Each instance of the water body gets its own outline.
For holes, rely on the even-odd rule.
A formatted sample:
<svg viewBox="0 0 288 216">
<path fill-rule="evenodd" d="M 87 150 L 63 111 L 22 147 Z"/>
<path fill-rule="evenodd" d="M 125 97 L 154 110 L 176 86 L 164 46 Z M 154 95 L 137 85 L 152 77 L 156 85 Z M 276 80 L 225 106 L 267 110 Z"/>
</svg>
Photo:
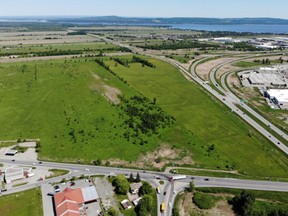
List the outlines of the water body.
<svg viewBox="0 0 288 216">
<path fill-rule="evenodd" d="M 170 26 L 173 28 L 181 29 L 194 30 L 216 31 L 225 31 L 242 32 L 263 33 L 285 34 L 288 34 L 288 25 L 258 25 L 254 24 L 244 25 L 213 25 L 183 24 L 174 24 Z"/>
</svg>

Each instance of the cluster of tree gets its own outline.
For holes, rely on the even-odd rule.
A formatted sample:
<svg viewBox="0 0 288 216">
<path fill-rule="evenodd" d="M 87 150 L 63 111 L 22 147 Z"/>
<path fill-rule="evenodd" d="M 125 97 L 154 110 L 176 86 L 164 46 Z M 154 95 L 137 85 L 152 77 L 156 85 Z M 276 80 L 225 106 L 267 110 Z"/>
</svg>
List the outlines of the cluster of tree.
<svg viewBox="0 0 288 216">
<path fill-rule="evenodd" d="M 141 182 L 140 174 L 138 172 L 135 179 L 132 173 L 131 173 L 128 180 L 130 183 L 137 182 L 135 183 Z"/>
<path fill-rule="evenodd" d="M 86 35 L 87 34 L 86 31 L 82 30 L 77 30 L 79 31 L 68 32 L 67 35 Z"/>
<path fill-rule="evenodd" d="M 259 51 L 259 49 L 252 45 L 245 42 L 237 42 L 239 43 L 234 43 L 233 46 L 233 50 L 246 51 Z"/>
<path fill-rule="evenodd" d="M 108 65 L 106 65 L 102 58 L 96 58 L 95 61 L 97 63 L 102 67 L 118 78 L 120 80 L 125 83 L 127 83 L 127 81 L 123 79 L 123 78 L 119 76 L 113 71 L 112 71 Z"/>
<path fill-rule="evenodd" d="M 202 34 L 197 34 L 196 36 L 203 38 L 209 38 L 226 37 L 242 37 L 253 36 L 257 36 L 261 35 L 261 33 L 243 32 L 224 31 L 201 31 Z M 265 34 L 262 35 L 266 35 L 266 32 Z"/>
<path fill-rule="evenodd" d="M 152 68 L 156 68 L 156 66 L 152 63 L 145 59 L 143 59 L 139 57 L 134 55 L 132 58 L 132 62 L 137 62 L 142 64 L 142 66 L 146 66 L 145 65 Z"/>
<path fill-rule="evenodd" d="M 272 62 L 269 61 L 271 60 L 267 58 L 266 59 L 258 60 L 260 59 L 254 60 L 255 63 L 259 63 L 260 65 L 260 63 L 264 65 L 264 64 L 268 65 Z"/>
<path fill-rule="evenodd" d="M 140 200 L 138 204 L 135 208 L 135 212 L 137 213 L 137 216 L 145 216 L 150 215 L 153 205 L 153 199 L 150 195 L 146 194 L 147 195 L 143 195 L 141 200 Z"/>
<path fill-rule="evenodd" d="M 255 198 L 252 194 L 245 192 L 247 191 L 242 191 L 240 195 L 236 195 L 231 201 L 231 203 L 233 206 L 234 211 L 240 215 L 247 216 L 260 216 L 264 215 L 273 216 L 287 216 L 288 214 L 288 208 L 280 205 L 274 204 L 269 204 L 257 205 L 255 199 Z"/>
<path fill-rule="evenodd" d="M 116 49 L 119 51 L 124 52 L 132 52 L 132 50 L 126 47 L 120 47 Z"/>
<path fill-rule="evenodd" d="M 125 122 L 126 125 L 134 131 L 137 135 L 139 129 L 143 134 L 147 134 L 151 133 L 153 134 L 157 134 L 160 127 L 164 128 L 174 123 L 174 119 L 170 116 L 165 113 L 161 108 L 156 105 L 156 99 L 155 97 L 154 102 L 150 102 L 148 98 L 141 96 L 134 96 L 126 100 L 123 96 L 121 99 L 122 102 L 120 106 L 123 111 L 127 114 L 128 118 Z M 129 139 L 129 134 L 125 134 L 128 141 Z"/>
<path fill-rule="evenodd" d="M 113 58 L 112 58 L 114 61 L 120 64 L 125 67 L 129 68 L 130 67 L 129 63 L 130 63 L 127 59 Z"/>
<path fill-rule="evenodd" d="M 143 46 L 144 45 L 138 46 L 138 47 L 146 49 L 161 50 L 166 50 L 173 49 L 171 50 L 182 49 L 188 49 L 197 48 L 206 49 L 211 48 L 215 49 L 221 47 L 217 44 L 209 43 L 202 43 L 195 41 L 179 41 L 181 42 L 173 43 L 166 43 L 151 45 L 147 45 L 147 44 Z"/>
<path fill-rule="evenodd" d="M 115 193 L 118 194 L 122 195 L 126 195 L 129 190 L 129 183 L 126 177 L 124 176 L 126 175 L 117 175 L 112 182 L 112 184 L 115 188 Z"/>
</svg>

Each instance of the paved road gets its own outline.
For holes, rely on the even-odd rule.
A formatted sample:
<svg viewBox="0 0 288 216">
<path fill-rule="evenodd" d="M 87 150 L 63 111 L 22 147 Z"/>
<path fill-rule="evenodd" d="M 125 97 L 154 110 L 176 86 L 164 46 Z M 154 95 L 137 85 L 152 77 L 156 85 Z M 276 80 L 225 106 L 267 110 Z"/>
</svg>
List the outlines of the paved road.
<svg viewBox="0 0 288 216">
<path fill-rule="evenodd" d="M 158 215 L 171 215 L 171 211 L 172 209 L 169 204 L 173 207 L 175 197 L 179 191 L 184 190 L 185 187 L 188 186 L 189 182 L 193 180 L 196 187 L 219 187 L 234 188 L 249 189 L 273 191 L 284 191 L 288 192 L 288 183 L 282 182 L 261 181 L 249 180 L 242 180 L 230 178 L 221 178 L 197 176 L 187 176 L 187 178 L 182 180 L 177 180 L 172 183 L 168 182 L 168 178 L 172 174 L 167 173 L 121 168 L 97 166 L 74 164 L 60 163 L 48 162 L 44 162 L 40 164 L 35 161 L 36 165 L 33 166 L 37 167 L 41 167 L 49 169 L 53 168 L 70 170 L 70 173 L 64 176 L 60 176 L 52 179 L 48 179 L 38 183 L 34 184 L 29 184 L 22 186 L 17 187 L 5 192 L 6 194 L 13 193 L 21 191 L 40 186 L 43 184 L 46 184 L 50 182 L 60 181 L 63 177 L 67 178 L 71 178 L 73 176 L 79 176 L 83 174 L 88 175 L 108 175 L 112 173 L 117 174 L 122 174 L 133 173 L 135 177 L 138 171 L 142 179 L 147 181 L 151 183 L 155 188 L 159 185 L 159 180 L 154 177 L 158 176 L 166 183 L 161 187 L 163 188 L 160 194 L 157 195 L 158 203 Z M 13 161 L 5 159 L 0 159 L 0 163 L 7 163 L 21 165 L 31 165 L 31 161 Z M 163 214 L 159 212 L 160 204 L 164 201 L 165 203 L 165 211 Z M 166 195 L 163 194 L 166 190 Z M 89 169 L 89 171 L 85 170 Z"/>
<path fill-rule="evenodd" d="M 246 104 L 241 102 L 239 98 L 231 92 L 227 86 L 226 85 L 226 81 L 225 79 L 221 79 L 221 86 L 218 85 L 216 80 L 215 77 L 217 71 L 222 67 L 228 64 L 245 59 L 247 59 L 247 57 L 243 58 L 231 61 L 228 61 L 218 65 L 212 69 L 210 75 L 210 79 L 213 85 L 220 91 L 227 96 L 226 97 L 226 98 L 232 101 L 236 104 L 240 105 L 241 104 L 243 109 L 244 109 L 266 125 L 268 126 L 269 124 L 270 129 L 277 133 L 280 137 L 281 136 L 288 141 L 288 135 L 284 133 L 284 132 L 274 125 L 269 121 L 259 114 Z M 265 55 L 260 55 L 257 57 L 263 57 L 267 56 L 267 54 Z M 225 76 L 224 76 L 222 77 L 227 77 Z"/>
</svg>

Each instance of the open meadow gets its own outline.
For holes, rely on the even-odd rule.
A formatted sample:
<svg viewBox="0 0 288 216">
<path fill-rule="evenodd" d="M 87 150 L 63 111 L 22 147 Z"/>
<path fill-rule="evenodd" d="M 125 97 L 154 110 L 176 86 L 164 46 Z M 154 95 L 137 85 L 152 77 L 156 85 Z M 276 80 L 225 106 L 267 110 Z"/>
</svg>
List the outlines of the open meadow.
<svg viewBox="0 0 288 216">
<path fill-rule="evenodd" d="M 131 63 L 128 68 L 121 65 L 116 65 L 110 60 L 105 63 L 121 77 L 122 77 L 132 86 L 150 99 L 157 98 L 157 104 L 168 113 L 176 118 L 176 120 L 191 132 L 199 137 L 205 144 L 199 146 L 192 144 L 185 146 L 193 153 L 193 159 L 197 162 L 195 165 L 200 167 L 238 170 L 243 174 L 247 174 L 257 176 L 270 176 L 287 177 L 287 157 L 272 145 L 252 128 L 236 116 L 228 109 L 219 102 L 212 98 L 194 84 L 188 81 L 174 68 L 168 64 L 154 59 L 148 59 L 152 64 L 156 65 L 156 68 L 147 67 L 137 63 Z M 206 150 L 205 154 L 198 154 L 197 149 Z M 121 57 L 124 59 L 129 57 Z"/>
<path fill-rule="evenodd" d="M 1 140 L 41 138 L 41 145 L 39 155 L 41 159 L 46 160 L 93 163 L 101 161 L 106 164 L 144 167 L 148 164 L 156 168 L 160 168 L 166 164 L 184 164 L 196 167 L 215 169 L 236 170 L 244 175 L 256 177 L 272 177 L 287 178 L 288 163 L 287 157 L 224 106 L 194 84 L 188 81 L 172 66 L 164 62 L 154 59 L 148 59 L 144 57 L 121 56 L 115 57 L 98 58 L 97 62 L 92 58 L 84 58 L 20 63 L 2 64 L 0 70 L 1 79 L 0 86 L 0 124 L 5 126 L 0 128 Z"/>
<path fill-rule="evenodd" d="M 100 66 L 92 59 L 79 59 L 44 61 L 20 63 L 2 64 L 0 70 L 1 77 L 0 86 L 0 108 L 1 140 L 41 138 L 41 147 L 38 154 L 42 160 L 49 160 L 92 163 L 97 160 L 107 160 L 113 158 L 121 159 L 128 162 L 137 160 L 139 155 L 160 148 L 162 144 L 182 148 L 182 142 L 187 144 L 189 141 L 199 143 L 199 139 L 188 133 L 178 124 L 171 124 L 168 128 L 161 121 L 154 131 L 146 130 L 143 119 L 148 116 L 146 112 L 133 119 L 127 115 L 127 111 L 131 106 L 134 110 L 139 108 L 133 106 L 132 96 L 141 96 L 137 91 Z M 166 118 L 157 107 L 147 100 L 144 105 L 136 105 L 142 110 L 149 108 L 152 117 L 159 113 Z M 137 125 L 128 125 L 131 121 L 138 122 L 142 130 L 138 130 Z M 120 100 L 119 96 L 125 97 L 125 102 Z M 182 154 L 175 157 L 187 156 Z"/>
</svg>

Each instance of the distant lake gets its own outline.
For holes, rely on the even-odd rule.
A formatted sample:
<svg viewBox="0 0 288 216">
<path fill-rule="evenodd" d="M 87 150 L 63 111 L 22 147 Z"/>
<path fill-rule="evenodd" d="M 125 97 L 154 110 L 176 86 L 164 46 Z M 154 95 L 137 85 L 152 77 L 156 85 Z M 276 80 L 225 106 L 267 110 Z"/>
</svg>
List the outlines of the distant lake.
<svg viewBox="0 0 288 216">
<path fill-rule="evenodd" d="M 288 25 L 238 25 L 213 25 L 183 24 L 172 24 L 171 27 L 174 28 L 180 29 L 195 30 L 216 31 L 227 31 L 242 32 L 263 33 L 287 34 L 288 34 Z"/>
</svg>

